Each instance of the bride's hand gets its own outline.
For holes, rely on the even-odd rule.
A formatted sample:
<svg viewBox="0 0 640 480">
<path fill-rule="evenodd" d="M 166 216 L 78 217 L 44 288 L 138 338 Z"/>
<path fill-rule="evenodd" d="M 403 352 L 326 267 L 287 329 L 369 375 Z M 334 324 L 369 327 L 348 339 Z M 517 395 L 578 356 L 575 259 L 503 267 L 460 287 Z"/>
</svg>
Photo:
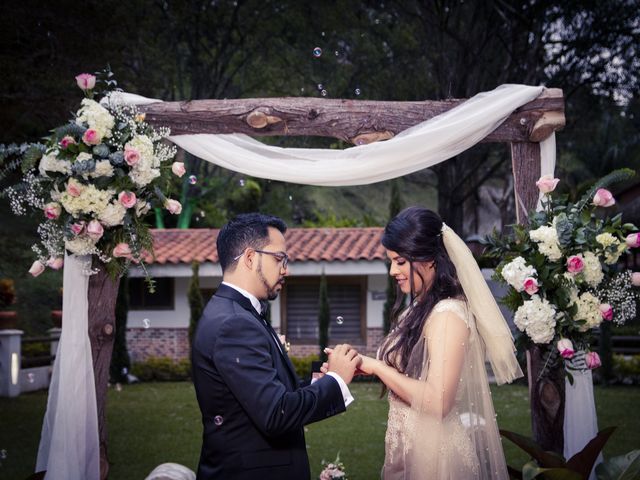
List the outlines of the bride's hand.
<svg viewBox="0 0 640 480">
<path fill-rule="evenodd" d="M 359 357 L 359 362 L 356 374 L 365 375 L 374 375 L 374 371 L 375 365 L 378 361 L 376 359 L 360 354 Z"/>
<path fill-rule="evenodd" d="M 361 354 L 358 354 L 358 365 L 354 373 L 354 376 L 363 375 L 373 375 L 373 364 L 378 361 L 374 359 Z M 324 362 L 319 370 L 325 375 L 328 371 L 328 363 Z M 327 355 L 331 355 L 333 349 L 328 347 L 323 350 Z"/>
</svg>

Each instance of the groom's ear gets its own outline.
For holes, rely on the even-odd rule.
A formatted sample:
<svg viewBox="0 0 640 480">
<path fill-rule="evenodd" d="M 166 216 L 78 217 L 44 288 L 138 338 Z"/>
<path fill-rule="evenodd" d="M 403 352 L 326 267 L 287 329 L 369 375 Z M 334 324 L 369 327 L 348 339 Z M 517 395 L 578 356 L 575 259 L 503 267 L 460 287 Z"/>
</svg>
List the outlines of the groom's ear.
<svg viewBox="0 0 640 480">
<path fill-rule="evenodd" d="M 256 251 L 250 248 L 247 248 L 243 257 L 244 263 L 248 269 L 252 270 L 255 262 L 256 260 Z"/>
</svg>

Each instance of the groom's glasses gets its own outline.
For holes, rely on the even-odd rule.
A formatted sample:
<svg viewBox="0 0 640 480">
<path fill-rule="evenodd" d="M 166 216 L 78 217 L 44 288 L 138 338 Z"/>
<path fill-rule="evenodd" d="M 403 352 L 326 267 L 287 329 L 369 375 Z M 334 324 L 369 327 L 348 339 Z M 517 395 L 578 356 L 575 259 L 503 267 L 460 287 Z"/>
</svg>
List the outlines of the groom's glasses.
<svg viewBox="0 0 640 480">
<path fill-rule="evenodd" d="M 282 268 L 286 269 L 288 265 L 290 258 L 286 253 L 282 252 L 273 252 L 255 249 L 254 251 L 258 253 L 265 254 L 272 256 L 276 259 L 278 263 L 282 263 Z M 234 261 L 238 260 L 245 253 L 244 251 L 239 255 L 233 258 Z"/>
</svg>

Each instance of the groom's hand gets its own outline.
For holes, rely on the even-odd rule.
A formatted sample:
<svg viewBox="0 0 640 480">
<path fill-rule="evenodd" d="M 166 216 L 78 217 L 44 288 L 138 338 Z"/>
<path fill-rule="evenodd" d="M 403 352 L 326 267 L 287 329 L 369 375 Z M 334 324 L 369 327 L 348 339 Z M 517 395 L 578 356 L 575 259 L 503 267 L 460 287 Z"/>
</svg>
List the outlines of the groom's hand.
<svg viewBox="0 0 640 480">
<path fill-rule="evenodd" d="M 340 344 L 330 351 L 328 362 L 328 371 L 337 373 L 348 385 L 352 381 L 354 374 L 359 362 L 358 352 L 349 345 L 347 344 Z"/>
</svg>

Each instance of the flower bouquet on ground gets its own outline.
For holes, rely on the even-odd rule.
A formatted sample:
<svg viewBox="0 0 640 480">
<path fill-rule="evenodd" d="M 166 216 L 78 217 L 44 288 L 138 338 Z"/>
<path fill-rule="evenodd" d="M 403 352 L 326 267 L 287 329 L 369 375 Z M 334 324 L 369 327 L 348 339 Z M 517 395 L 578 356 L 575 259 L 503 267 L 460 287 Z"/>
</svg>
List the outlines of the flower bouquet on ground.
<svg viewBox="0 0 640 480">
<path fill-rule="evenodd" d="M 180 162 L 171 163 L 176 152 L 176 148 L 163 140 L 170 134 L 167 128 L 155 129 L 145 122 L 145 117 L 133 106 L 119 103 L 111 71 L 106 71 L 97 77 L 89 74 L 78 75 L 75 80 L 85 96 L 78 111 L 68 124 L 55 128 L 44 144 L 2 147 L 0 154 L 4 166 L 3 177 L 8 170 L 20 167 L 24 175 L 21 182 L 4 190 L 16 215 L 25 215 L 29 209 L 37 211 L 44 218 L 37 229 L 41 241 L 32 247 L 38 258 L 29 271 L 36 277 L 47 267 L 58 269 L 62 267 L 65 250 L 72 254 L 94 256 L 104 263 L 110 274 L 117 275 L 125 271 L 130 260 L 139 263 L 144 269 L 143 257 L 146 252 L 152 253 L 152 237 L 142 218 L 152 207 L 163 207 L 173 214 L 180 214 L 181 204 L 162 194 L 168 189 L 171 174 L 180 175 L 185 172 Z"/>
<path fill-rule="evenodd" d="M 324 460 L 323 459 L 321 463 L 323 468 L 319 476 L 319 480 L 348 480 L 343 463 L 340 461 L 340 457 L 339 453 L 334 461 L 329 463 Z"/>
<path fill-rule="evenodd" d="M 621 266 L 618 259 L 630 249 L 640 247 L 640 235 L 633 224 L 622 224 L 621 213 L 610 218 L 603 210 L 615 204 L 615 200 L 605 186 L 634 176 L 632 169 L 614 171 L 599 181 L 576 203 L 569 202 L 566 195 L 555 198 L 552 194 L 559 180 L 549 176 L 542 177 L 536 184 L 543 195 L 541 211 L 530 213 L 528 225 L 514 225 L 512 235 L 501 236 L 495 233 L 487 239 L 489 257 L 500 259 L 494 275 L 495 279 L 510 286 L 502 302 L 515 312 L 514 323 L 524 334 L 526 343 L 556 345 L 550 350 L 547 362 L 550 366 L 560 357 L 565 358 L 570 382 L 570 369 L 592 369 L 601 365 L 598 354 L 590 349 L 590 333 L 604 321 L 621 325 L 635 317 L 640 273 L 632 273 Z"/>
</svg>

